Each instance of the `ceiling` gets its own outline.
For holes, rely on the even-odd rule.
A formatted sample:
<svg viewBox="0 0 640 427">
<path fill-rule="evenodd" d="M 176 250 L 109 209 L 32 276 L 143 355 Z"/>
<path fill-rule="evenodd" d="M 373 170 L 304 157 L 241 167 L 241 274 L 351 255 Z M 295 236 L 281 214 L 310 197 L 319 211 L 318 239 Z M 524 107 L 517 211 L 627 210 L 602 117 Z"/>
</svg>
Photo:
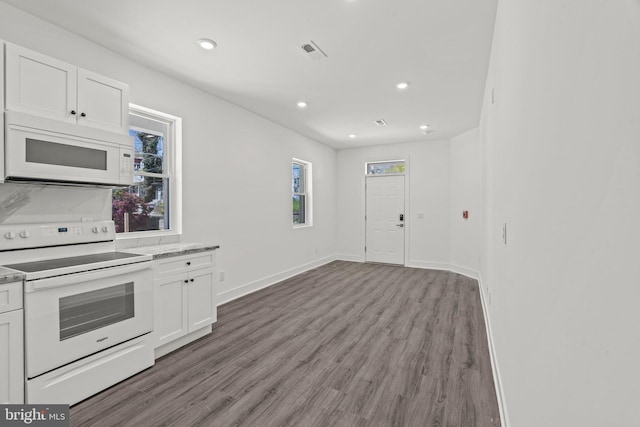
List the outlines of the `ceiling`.
<svg viewBox="0 0 640 427">
<path fill-rule="evenodd" d="M 155 68 L 316 140 L 337 148 L 448 138 L 478 126 L 497 4 L 497 0 L 208 0 L 159 1 L 155 0 L 3 0 L 10 4 L 146 65 Z M 300 45 L 314 41 L 328 57 L 312 60 Z M 211 51 L 202 50 L 195 42 L 201 38 L 211 38 L 219 45 Z M 408 89 L 398 90 L 396 83 L 409 82 Z M 383 118 L 388 124 L 380 127 L 373 122 Z M 298 101 L 308 102 L 306 109 L 297 108 Z M 426 132 L 418 127 L 424 124 L 430 125 Z"/>
</svg>

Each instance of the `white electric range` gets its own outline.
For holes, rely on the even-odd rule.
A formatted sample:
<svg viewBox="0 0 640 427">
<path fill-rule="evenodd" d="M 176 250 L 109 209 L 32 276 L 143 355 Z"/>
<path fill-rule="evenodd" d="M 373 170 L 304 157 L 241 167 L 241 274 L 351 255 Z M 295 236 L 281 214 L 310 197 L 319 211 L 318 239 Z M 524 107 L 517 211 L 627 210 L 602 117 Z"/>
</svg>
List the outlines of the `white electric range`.
<svg viewBox="0 0 640 427">
<path fill-rule="evenodd" d="M 153 302 L 151 256 L 115 251 L 115 228 L 112 220 L 64 223 L 0 225 L 0 265 L 24 273 L 25 361 L 25 403 L 61 403 L 74 404 L 154 364 L 154 350 L 149 338 L 153 327 Z"/>
</svg>

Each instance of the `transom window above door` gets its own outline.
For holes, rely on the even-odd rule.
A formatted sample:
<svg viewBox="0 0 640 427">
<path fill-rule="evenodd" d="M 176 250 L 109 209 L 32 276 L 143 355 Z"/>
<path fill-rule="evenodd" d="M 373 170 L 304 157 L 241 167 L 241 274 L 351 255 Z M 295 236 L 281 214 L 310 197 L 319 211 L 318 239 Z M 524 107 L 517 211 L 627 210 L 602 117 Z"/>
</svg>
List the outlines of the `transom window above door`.
<svg viewBox="0 0 640 427">
<path fill-rule="evenodd" d="M 379 175 L 394 174 L 405 173 L 405 160 L 391 160 L 387 161 L 368 162 L 366 163 L 365 172 L 366 175 Z"/>
</svg>

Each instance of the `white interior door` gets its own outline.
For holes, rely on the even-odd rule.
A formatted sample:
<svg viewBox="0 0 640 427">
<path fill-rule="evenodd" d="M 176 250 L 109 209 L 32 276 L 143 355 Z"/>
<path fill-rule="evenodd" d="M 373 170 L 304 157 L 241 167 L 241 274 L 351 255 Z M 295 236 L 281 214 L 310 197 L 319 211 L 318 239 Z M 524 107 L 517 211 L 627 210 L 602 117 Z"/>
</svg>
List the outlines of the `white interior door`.
<svg viewBox="0 0 640 427">
<path fill-rule="evenodd" d="M 395 175 L 393 176 L 378 176 L 366 178 L 366 247 L 365 258 L 367 262 L 377 262 L 404 265 L 405 230 L 404 211 L 404 175 Z"/>
</svg>

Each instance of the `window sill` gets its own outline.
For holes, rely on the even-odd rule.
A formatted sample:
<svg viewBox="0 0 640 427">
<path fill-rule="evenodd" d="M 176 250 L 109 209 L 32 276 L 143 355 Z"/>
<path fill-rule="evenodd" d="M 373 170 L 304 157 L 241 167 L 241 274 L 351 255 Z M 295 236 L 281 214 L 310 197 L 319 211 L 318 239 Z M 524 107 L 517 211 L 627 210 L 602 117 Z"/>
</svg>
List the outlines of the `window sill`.
<svg viewBox="0 0 640 427">
<path fill-rule="evenodd" d="M 116 245 L 118 249 L 135 248 L 133 247 L 171 243 L 176 243 L 180 241 L 181 233 L 174 231 L 145 231 L 147 232 L 142 232 L 120 233 L 116 235 Z"/>
<path fill-rule="evenodd" d="M 295 224 L 291 227 L 294 229 L 303 228 L 309 228 L 313 227 L 313 224 Z"/>
</svg>

